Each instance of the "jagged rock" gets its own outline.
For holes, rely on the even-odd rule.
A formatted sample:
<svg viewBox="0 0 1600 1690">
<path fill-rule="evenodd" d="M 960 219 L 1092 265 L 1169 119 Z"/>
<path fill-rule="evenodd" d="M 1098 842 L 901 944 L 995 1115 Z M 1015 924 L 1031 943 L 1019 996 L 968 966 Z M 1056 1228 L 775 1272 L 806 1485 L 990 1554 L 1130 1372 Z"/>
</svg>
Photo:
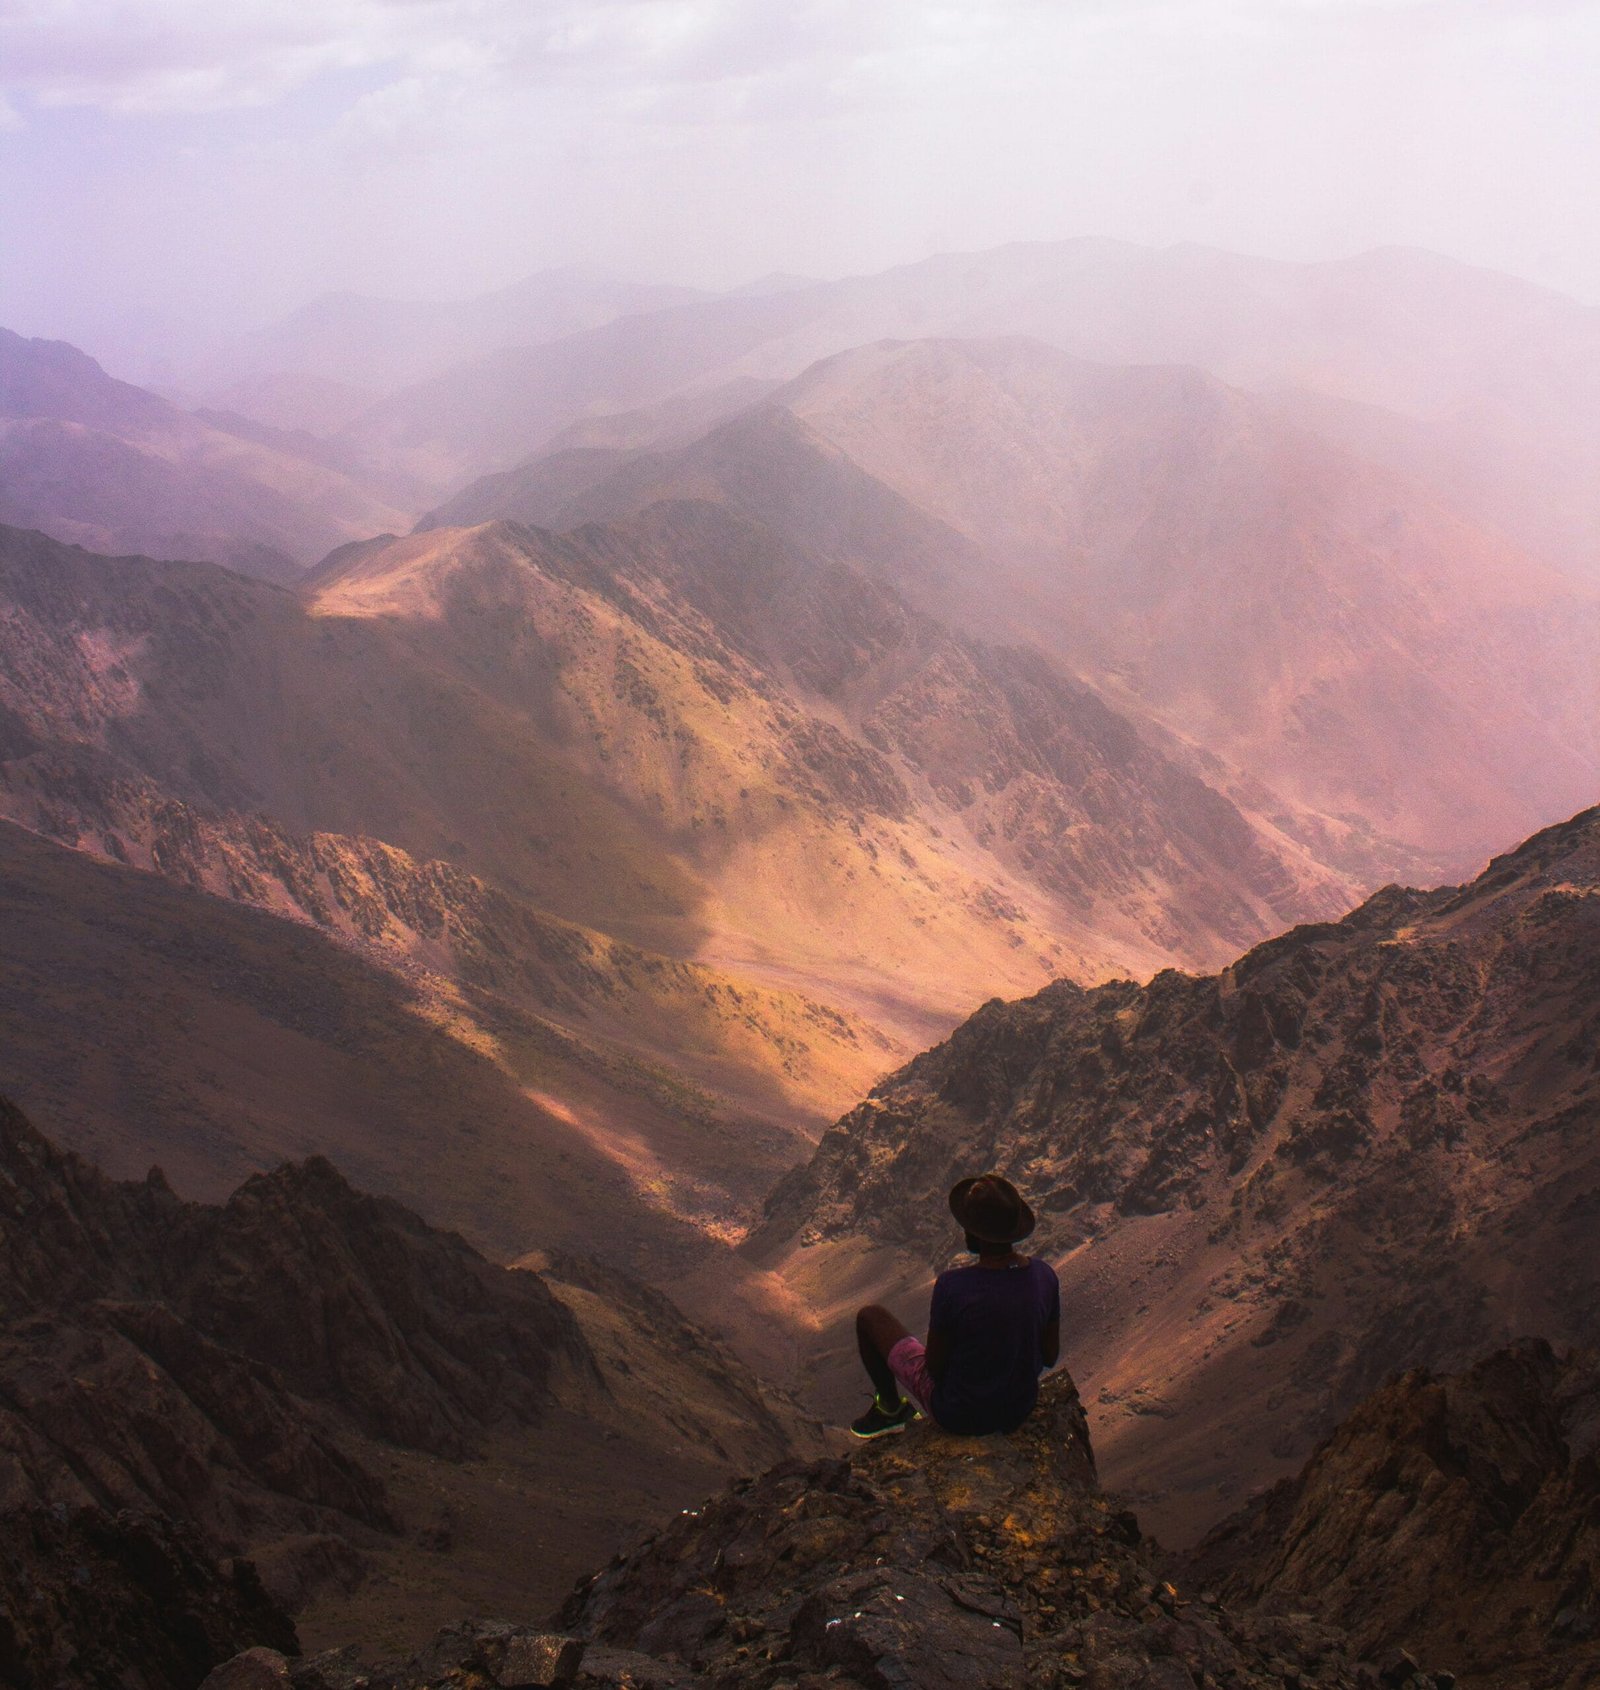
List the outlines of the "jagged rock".
<svg viewBox="0 0 1600 1690">
<path fill-rule="evenodd" d="M 406 1662 L 363 1665 L 353 1646 L 286 1664 L 287 1680 L 294 1690 L 543 1690 L 591 1680 L 579 1677 L 588 1666 L 586 1645 L 582 1641 L 543 1629 L 498 1621 L 474 1620 L 447 1627 Z M 625 1659 L 615 1666 L 616 1676 L 605 1681 L 627 1682 Z M 218 1686 L 205 1686 L 201 1690 L 232 1690 L 219 1680 Z M 613 1668 L 602 1664 L 602 1675 L 611 1675 Z"/>
<path fill-rule="evenodd" d="M 182 1202 L 158 1173 L 140 1182 L 114 1182 L 77 1157 L 58 1152 L 0 1099 L 0 1510 L 121 1502 L 198 1526 L 215 1555 L 249 1550 L 272 1599 L 289 1609 L 437 1570 L 436 1557 L 506 1534 L 503 1577 L 485 1603 L 509 1591 L 542 1608 L 627 1528 L 578 1519 L 578 1544 L 548 1544 L 538 1508 L 573 1464 L 611 1461 L 614 1439 L 633 1439 L 614 1480 L 620 1518 L 699 1491 L 737 1461 L 751 1466 L 820 1442 L 784 1398 L 769 1392 L 724 1348 L 687 1323 L 670 1301 L 611 1270 L 561 1255 L 551 1274 L 494 1266 L 457 1236 L 435 1230 L 396 1203 L 360 1195 L 320 1158 L 251 1178 L 221 1207 Z M 376 1468 L 408 1475 L 403 1446 L 424 1452 L 437 1519 L 401 1522 Z M 479 1507 L 483 1469 L 533 1489 L 514 1527 Z M 575 1671 L 570 1654 L 543 1659 L 531 1637 L 503 1673 L 526 1684 Z M 323 1660 L 316 1669 L 334 1690 L 357 1668 Z M 453 1458 L 484 1452 L 458 1482 Z M 526 1427 L 549 1434 L 530 1448 Z"/>
<path fill-rule="evenodd" d="M 1204 1682 L 1246 1686 L 1310 1684 L 1351 1688 L 1358 1680 L 1333 1631 L 1304 1620 L 1256 1615 L 1244 1623 L 1213 1604 L 1191 1600 L 1160 1579 L 1153 1552 L 1121 1509 L 1098 1492 L 1084 1414 L 1070 1377 L 1047 1380 L 1034 1416 L 1013 1436 L 962 1440 L 923 1425 L 843 1459 L 780 1466 L 687 1512 L 576 1590 L 557 1618 L 562 1629 L 592 1641 L 584 1672 L 599 1668 L 605 1646 L 640 1651 L 669 1671 L 685 1671 L 730 1690 L 827 1683 L 868 1687 L 1072 1685 L 1179 1690 Z"/>
<path fill-rule="evenodd" d="M 464 1454 L 495 1421 L 536 1423 L 549 1405 L 549 1371 L 556 1362 L 598 1381 L 575 1319 L 537 1276 L 494 1267 L 456 1236 L 434 1231 L 398 1204 L 357 1194 L 319 1158 L 251 1179 L 221 1208 L 179 1201 L 162 1178 L 116 1183 L 77 1157 L 58 1152 L 0 1098 L 0 1507 L 113 1503 L 195 1522 L 219 1546 L 259 1545 L 276 1596 L 297 1600 L 321 1583 L 360 1576 L 348 1538 L 355 1528 L 398 1529 L 383 1483 L 354 1451 L 356 1431 L 452 1457 Z"/>
<path fill-rule="evenodd" d="M 278 1651 L 259 1646 L 243 1652 L 213 1669 L 202 1682 L 200 1690 L 291 1690 L 290 1661 Z"/>
<path fill-rule="evenodd" d="M 293 1652 L 298 1645 L 291 1620 L 267 1597 L 249 1561 L 218 1562 L 205 1540 L 191 1527 L 150 1514 L 58 1507 L 11 1509 L 0 1516 L 0 1682 L 23 1686 L 71 1686 L 73 1690 L 191 1690 L 212 1668 L 252 1644 Z"/>
<path fill-rule="evenodd" d="M 939 1579 L 892 1567 L 873 1567 L 831 1582 L 812 1594 L 801 1607 L 788 1634 L 796 1658 L 843 1669 L 856 1681 L 875 1690 L 1009 1690 L 1023 1681 L 1022 1618 L 994 1581 L 962 1575 Z"/>
<path fill-rule="evenodd" d="M 683 1668 L 632 1651 L 591 1643 L 586 1649 L 575 1683 L 582 1690 L 648 1690 L 691 1690 L 699 1681 L 698 1676 Z"/>
<path fill-rule="evenodd" d="M 584 1646 L 573 1639 L 550 1633 L 530 1635 L 522 1633 L 508 1639 L 502 1652 L 491 1658 L 491 1669 L 501 1690 L 539 1690 L 543 1687 L 570 1684 L 575 1677 L 584 1655 Z"/>
<path fill-rule="evenodd" d="M 287 1664 L 291 1690 L 499 1690 L 570 1683 L 577 1690 L 684 1690 L 703 1683 L 731 1690 L 1027 1690 L 1045 1686 L 1119 1690 L 1346 1690 L 1379 1681 L 1379 1667 L 1356 1668 L 1337 1630 L 1304 1615 L 1230 1611 L 1208 1596 L 1196 1600 L 1162 1577 L 1157 1552 L 1125 1509 L 1099 1492 L 1084 1412 L 1071 1378 L 1059 1373 L 1045 1382 L 1035 1414 L 1016 1434 L 978 1439 L 952 1437 L 924 1423 L 841 1458 L 784 1463 L 687 1511 L 577 1587 L 559 1614 L 543 1627 L 474 1620 L 449 1627 L 409 1660 L 365 1666 L 351 1649 Z M 1446 1690 L 1444 1682 L 1405 1662 L 1406 1690 Z"/>
<path fill-rule="evenodd" d="M 952 1242 L 944 1196 L 956 1178 L 991 1165 L 1033 1197 L 1041 1220 L 1029 1247 L 1059 1263 L 1070 1357 L 1103 1388 L 1102 1454 L 1117 1479 L 1178 1512 L 1172 1497 L 1237 1497 L 1303 1459 L 1336 1418 L 1404 1366 L 1460 1367 L 1531 1326 L 1565 1343 L 1600 1344 L 1599 1200 L 1600 1010 L 1600 808 L 1536 835 L 1466 885 L 1427 892 L 1387 887 L 1341 921 L 1295 928 L 1209 978 L 1164 971 L 1143 985 L 1118 980 L 1087 991 L 1064 979 L 1025 1001 L 987 1003 L 945 1041 L 882 1082 L 774 1192 L 751 1254 L 789 1269 L 807 1249 L 818 1253 L 800 1272 L 825 1284 L 831 1251 L 843 1259 L 866 1243 L 900 1249 L 897 1273 L 945 1267 Z M 1209 1523 L 1202 1500 L 1162 1529 L 1186 1534 Z"/>
<path fill-rule="evenodd" d="M 1558 1357 L 1544 1341 L 1528 1340 L 1496 1353 L 1463 1373 L 1443 1376 L 1417 1369 L 1394 1380 L 1358 1407 L 1316 1451 L 1298 1476 L 1270 1489 L 1215 1529 L 1192 1553 L 1175 1561 L 1176 1576 L 1205 1581 L 1238 1606 L 1303 1610 L 1347 1631 L 1357 1649 L 1371 1657 L 1375 1680 L 1392 1689 L 1413 1678 L 1418 1660 L 1452 1667 L 1474 1686 L 1562 1684 L 1600 1676 L 1600 1642 L 1592 1634 L 1600 1608 L 1600 1357 L 1580 1351 Z"/>
</svg>

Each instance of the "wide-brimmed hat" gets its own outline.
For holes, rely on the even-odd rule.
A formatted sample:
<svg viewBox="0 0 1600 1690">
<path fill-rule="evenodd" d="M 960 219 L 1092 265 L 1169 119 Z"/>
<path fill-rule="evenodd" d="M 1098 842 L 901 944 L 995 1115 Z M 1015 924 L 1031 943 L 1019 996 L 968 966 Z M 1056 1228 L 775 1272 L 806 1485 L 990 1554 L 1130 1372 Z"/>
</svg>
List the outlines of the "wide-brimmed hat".
<svg viewBox="0 0 1600 1690">
<path fill-rule="evenodd" d="M 1028 1236 L 1034 1229 L 1036 1223 L 1033 1211 L 1009 1181 L 991 1173 L 959 1181 L 949 1192 L 949 1205 L 952 1213 L 968 1234 L 984 1243 L 1013 1244 Z"/>
</svg>

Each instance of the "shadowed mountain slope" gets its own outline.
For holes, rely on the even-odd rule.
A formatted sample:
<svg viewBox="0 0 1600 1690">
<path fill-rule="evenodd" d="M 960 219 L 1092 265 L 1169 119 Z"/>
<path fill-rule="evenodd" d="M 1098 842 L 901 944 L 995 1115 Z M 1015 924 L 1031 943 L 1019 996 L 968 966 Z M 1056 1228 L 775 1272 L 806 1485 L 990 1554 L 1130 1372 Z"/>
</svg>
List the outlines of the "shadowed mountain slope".
<svg viewBox="0 0 1600 1690">
<path fill-rule="evenodd" d="M 161 1517 L 87 1507 L 74 1510 L 35 1508 L 6 1511 L 0 1549 L 1 1668 L 11 1684 L 70 1684 L 74 1690 L 193 1690 L 209 1672 L 247 1648 L 298 1650 L 292 1622 L 263 1591 L 251 1562 L 240 1559 L 219 1560 L 201 1532 Z"/>
<path fill-rule="evenodd" d="M 122 1185 L 46 1143 L 9 1104 L 0 1103 L 0 1507 L 19 1530 L 36 1509 L 127 1511 L 196 1528 L 214 1553 L 252 1553 L 277 1596 L 299 1609 L 312 1596 L 311 1628 L 354 1599 L 365 1619 L 417 1637 L 442 1605 L 495 1599 L 495 1561 L 514 1555 L 520 1588 L 553 1593 L 628 1526 L 719 1477 L 809 1445 L 810 1433 L 781 1399 L 767 1400 L 744 1369 L 658 1296 L 609 1271 L 599 1354 L 587 1341 L 582 1286 L 492 1265 L 456 1235 L 435 1231 L 397 1203 L 358 1194 L 317 1157 L 249 1179 L 219 1208 L 180 1201 L 159 1173 Z M 394 1584 L 427 1578 L 440 1516 L 453 1523 L 458 1554 L 449 1568 L 432 1570 L 433 1597 L 394 1602 Z M 677 1348 L 676 1368 L 635 1391 L 633 1369 L 653 1367 L 664 1340 Z M 518 1492 L 525 1522 L 508 1536 L 488 1497 Z M 545 1535 L 550 1517 L 563 1519 L 566 1536 Z M 383 1574 L 363 1595 L 367 1570 Z"/>
<path fill-rule="evenodd" d="M 507 1258 L 546 1246 L 597 1250 L 654 1278 L 679 1278 L 714 1248 L 707 1229 L 737 1224 L 794 1157 L 794 1138 L 598 1041 L 586 1041 L 496 995 L 413 966 L 397 970 L 320 931 L 51 844 L 0 822 L 8 944 L 0 961 L 0 1061 L 16 1099 L 62 1139 L 123 1177 L 139 1174 L 156 1156 L 182 1189 L 217 1201 L 250 1173 L 287 1157 L 331 1156 L 363 1185 L 407 1202 Z"/>
<path fill-rule="evenodd" d="M 1420 1659 L 1454 1668 L 1465 1686 L 1543 1687 L 1589 1683 L 1600 1669 L 1600 1471 L 1595 1458 L 1600 1424 L 1600 1370 L 1592 1353 L 1555 1354 L 1544 1342 L 1529 1339 L 1458 1374 L 1406 1373 L 1365 1400 L 1316 1451 L 1299 1476 L 1282 1481 L 1214 1530 L 1182 1564 L 1181 1578 L 1222 1591 L 1231 1605 L 1260 1604 L 1309 1612 L 1346 1630 L 1364 1651 L 1401 1646 Z"/>
<path fill-rule="evenodd" d="M 405 523 L 401 514 L 375 486 L 310 443 L 265 439 L 202 419 L 108 375 L 89 357 L 64 343 L 29 340 L 0 329 L 0 519 L 105 551 L 143 551 L 158 555 L 203 558 L 271 579 L 290 579 L 336 544 Z"/>
<path fill-rule="evenodd" d="M 1038 1244 L 1062 1272 L 1067 1354 L 1110 1421 L 1098 1442 L 1115 1479 L 1147 1492 L 1163 1531 L 1187 1533 L 1245 1488 L 1281 1473 L 1344 1411 L 1397 1367 L 1458 1365 L 1525 1330 L 1592 1344 L 1598 1291 L 1591 1194 L 1599 1181 L 1600 811 L 1589 811 L 1495 860 L 1474 883 L 1427 893 L 1387 888 L 1340 923 L 1299 928 L 1207 979 L 1166 972 L 1142 987 L 1120 982 L 1086 991 L 1063 981 L 1021 1004 L 990 1003 L 950 1038 L 887 1081 L 825 1136 L 813 1161 L 776 1190 L 756 1254 L 800 1284 L 824 1284 L 871 1245 L 889 1249 L 875 1272 L 887 1284 L 896 1260 L 940 1266 L 948 1241 L 944 1194 L 958 1176 L 992 1164 L 1032 1195 L 1041 1216 Z M 1271 1406 L 1274 1434 L 1261 1436 L 1261 1403 Z"/>
</svg>

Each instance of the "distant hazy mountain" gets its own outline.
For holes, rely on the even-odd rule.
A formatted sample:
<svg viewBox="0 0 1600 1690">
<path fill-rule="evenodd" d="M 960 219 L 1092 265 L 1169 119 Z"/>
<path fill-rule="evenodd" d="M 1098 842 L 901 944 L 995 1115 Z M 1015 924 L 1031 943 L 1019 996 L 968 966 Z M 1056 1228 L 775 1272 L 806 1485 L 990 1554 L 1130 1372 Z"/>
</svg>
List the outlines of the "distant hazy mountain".
<svg viewBox="0 0 1600 1690">
<path fill-rule="evenodd" d="M 273 579 L 290 579 L 335 545 L 407 522 L 374 477 L 365 477 L 354 459 L 307 439 L 271 435 L 221 416 L 202 418 L 107 375 L 94 360 L 65 343 L 27 340 L 0 329 L 0 519 L 101 551 L 206 559 Z"/>
<path fill-rule="evenodd" d="M 1147 1493 L 1140 1506 L 1167 1542 L 1238 1504 L 1253 1486 L 1292 1471 L 1336 1418 L 1401 1367 L 1455 1367 L 1529 1331 L 1593 1346 L 1599 1333 L 1600 1260 L 1593 1248 L 1600 1086 L 1600 810 L 1590 810 L 1498 858 L 1472 883 L 1425 893 L 1389 887 L 1342 921 L 1294 929 L 1208 979 L 1172 974 L 1085 991 L 1063 982 L 1022 1003 L 987 1005 L 945 1042 L 896 1074 L 824 1137 L 814 1160 L 774 1194 L 761 1259 L 803 1286 L 827 1286 L 831 1260 L 859 1264 L 873 1245 L 879 1285 L 894 1282 L 896 1252 L 926 1275 L 951 1249 L 945 1191 L 964 1171 L 995 1166 L 1029 1193 L 1042 1220 L 1034 1245 L 1062 1267 L 1065 1357 L 1087 1388 L 1102 1468 Z"/>
<path fill-rule="evenodd" d="M 229 383 L 307 378 L 380 393 L 429 377 L 448 367 L 510 347 L 527 347 L 584 331 L 621 317 L 708 297 L 694 288 L 633 282 L 601 272 L 569 267 L 536 273 L 504 289 L 456 300 L 407 300 L 348 293 L 326 294 L 269 326 L 237 337 L 212 351 L 189 375 L 190 383 L 213 391 Z"/>
<path fill-rule="evenodd" d="M 1470 516 L 1497 524 L 1562 565 L 1583 572 L 1600 567 L 1600 490 L 1589 472 L 1600 438 L 1600 312 L 1545 289 L 1424 252 L 1392 248 L 1333 263 L 1291 264 L 1187 246 L 1156 250 L 1113 241 L 1082 240 L 940 256 L 872 276 L 704 301 L 620 321 L 555 344 L 462 366 L 379 405 L 352 428 L 361 443 L 400 455 L 443 490 L 476 474 L 509 468 L 585 413 L 630 409 L 739 378 L 789 379 L 820 358 L 882 338 L 1030 336 L 1084 358 L 1117 363 L 1183 363 L 1298 404 L 1302 394 L 1329 405 L 1330 429 L 1348 438 L 1347 406 L 1377 409 L 1394 420 L 1363 431 L 1366 450 L 1385 463 L 1392 445 L 1411 440 L 1393 466 L 1414 471 L 1426 459 L 1438 490 L 1471 489 Z"/>
<path fill-rule="evenodd" d="M 714 499 L 819 554 L 860 565 L 952 623 L 1039 646 L 1195 757 L 1242 804 L 1271 816 L 1323 860 L 1381 879 L 1473 867 L 1499 838 L 1571 811 L 1600 785 L 1600 596 L 1446 509 L 1433 494 L 1284 420 L 1276 404 L 1185 367 L 1088 364 L 1035 341 L 885 342 L 834 356 L 694 443 L 667 452 L 560 450 L 473 485 L 423 522 L 512 518 L 564 526 L 586 518 L 615 520 L 666 496 Z"/>
</svg>

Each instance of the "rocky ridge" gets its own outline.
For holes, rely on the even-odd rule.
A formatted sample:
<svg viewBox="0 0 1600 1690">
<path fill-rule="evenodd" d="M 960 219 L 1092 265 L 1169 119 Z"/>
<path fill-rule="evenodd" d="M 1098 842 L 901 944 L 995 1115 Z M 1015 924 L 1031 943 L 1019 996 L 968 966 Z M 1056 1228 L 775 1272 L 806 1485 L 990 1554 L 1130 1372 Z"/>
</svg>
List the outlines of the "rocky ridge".
<svg viewBox="0 0 1600 1690">
<path fill-rule="evenodd" d="M 1600 1370 L 1593 1352 L 1556 1353 L 1541 1340 L 1526 1340 L 1453 1375 L 1415 1369 L 1387 1383 L 1358 1407 L 1315 1452 L 1298 1476 L 1280 1482 L 1212 1531 L 1172 1576 L 1217 1590 L 1231 1605 L 1307 1612 L 1346 1631 L 1360 1651 L 1403 1647 L 1423 1660 L 1457 1665 L 1464 1685 L 1490 1690 L 1575 1690 L 1600 1678 Z"/>
<path fill-rule="evenodd" d="M 1112 1472 L 1185 1507 L 1161 1529 L 1190 1532 L 1246 1486 L 1287 1472 L 1342 1413 L 1399 1367 L 1460 1366 L 1530 1327 L 1563 1342 L 1594 1342 L 1597 1282 L 1592 1240 L 1600 1071 L 1600 811 L 1588 811 L 1495 860 L 1475 882 L 1427 893 L 1389 887 L 1341 922 L 1297 928 L 1209 978 L 1162 972 L 1145 987 L 1120 982 L 1085 991 L 1064 981 L 1019 1004 L 990 1003 L 946 1041 L 879 1086 L 775 1192 L 754 1254 L 802 1280 L 869 1244 L 896 1250 L 925 1277 L 949 1249 L 944 1193 L 960 1174 L 993 1165 L 1032 1195 L 1041 1216 L 1038 1246 L 1060 1264 L 1071 1357 L 1112 1419 L 1100 1442 Z M 1266 1400 L 1278 1430 L 1265 1441 L 1247 1405 Z"/>
<path fill-rule="evenodd" d="M 192 1657 L 208 1636 L 236 1647 L 247 1621 L 265 1643 L 293 1634 L 277 1607 L 354 1598 L 370 1575 L 378 1588 L 363 1610 L 459 1539 L 471 1550 L 476 1489 L 515 1488 L 538 1512 L 576 1469 L 611 1470 L 613 1495 L 592 1498 L 574 1540 L 549 1552 L 516 1535 L 521 1587 L 571 1577 L 586 1555 L 687 1489 L 808 1444 L 803 1423 L 661 1299 L 610 1270 L 611 1314 L 598 1357 L 568 1301 L 542 1273 L 502 1269 L 392 1201 L 360 1195 L 319 1158 L 250 1179 L 221 1207 L 182 1202 L 156 1170 L 143 1182 L 116 1182 L 40 1137 L 11 1105 L 0 1102 L 0 1510 L 18 1557 L 0 1568 L 20 1592 L 10 1648 L 22 1672 L 44 1671 L 50 1625 L 84 1650 L 92 1612 L 123 1613 L 129 1635 L 160 1631 L 162 1591 L 193 1601 L 192 1620 L 170 1622 Z M 640 1403 L 628 1377 L 649 1356 L 655 1327 L 682 1351 L 679 1381 L 654 1380 Z M 105 1564 L 95 1609 L 74 1597 L 72 1565 Z M 699 1406 L 705 1438 L 689 1446 L 673 1385 Z M 428 1575 L 448 1600 L 456 1588 L 433 1567 Z M 272 1599 L 249 1566 L 218 1565 L 248 1553 Z"/>
<path fill-rule="evenodd" d="M 845 1458 L 785 1465 L 741 1482 L 676 1519 L 577 1588 L 547 1630 L 501 1622 L 457 1625 L 409 1661 L 367 1665 L 353 1648 L 292 1662 L 260 1652 L 214 1673 L 206 1690 L 423 1690 L 569 1684 L 600 1690 L 680 1690 L 697 1683 L 737 1690 L 1021 1690 L 1025 1686 L 1092 1686 L 1100 1690 L 1191 1690 L 1195 1687 L 1390 1686 L 1429 1690 L 1438 1682 L 1407 1661 L 1357 1670 L 1336 1632 L 1302 1617 L 1238 1616 L 1209 1596 L 1193 1598 L 1163 1579 L 1133 1516 L 1099 1493 L 1085 1419 L 1070 1377 L 1048 1381 L 1033 1419 L 1011 1438 L 957 1439 L 923 1426 Z"/>
</svg>

